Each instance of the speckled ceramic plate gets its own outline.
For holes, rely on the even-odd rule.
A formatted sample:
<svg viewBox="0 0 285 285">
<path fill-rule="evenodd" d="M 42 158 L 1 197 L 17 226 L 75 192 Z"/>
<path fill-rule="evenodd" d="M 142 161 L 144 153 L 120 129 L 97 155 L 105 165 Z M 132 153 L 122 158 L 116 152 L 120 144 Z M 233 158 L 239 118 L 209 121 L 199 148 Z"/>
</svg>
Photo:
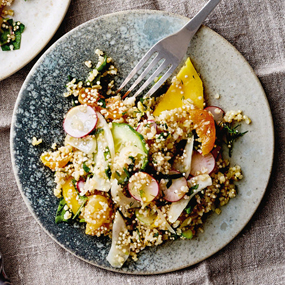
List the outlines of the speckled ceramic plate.
<svg viewBox="0 0 285 285">
<path fill-rule="evenodd" d="M 69 6 L 70 0 L 35 0 L 31 1 L 15 0 L 10 8 L 14 10 L 14 15 L 12 18 L 16 21 L 20 21 L 25 24 L 26 28 L 22 36 L 21 47 L 19 50 L 4 52 L 0 49 L 0 81 L 16 72 L 29 62 L 43 49 L 55 33 L 63 19 Z"/>
<path fill-rule="evenodd" d="M 264 194 L 269 178 L 272 164 L 274 143 L 272 119 L 268 103 L 260 83 L 249 65 L 236 49 L 220 36 L 208 28 L 202 27 L 192 42 L 188 52 L 201 75 L 204 82 L 206 97 L 209 104 L 221 106 L 224 110 L 240 109 L 252 118 L 252 125 L 243 125 L 241 130 L 248 130 L 247 134 L 236 143 L 232 162 L 241 165 L 244 173 L 244 178 L 238 185 L 238 196 L 223 208 L 221 215 L 212 214 L 207 220 L 204 233 L 189 241 L 180 240 L 168 242 L 161 246 L 146 249 L 140 254 L 137 262 L 130 260 L 120 269 L 113 269 L 106 260 L 110 245 L 110 239 L 86 236 L 83 230 L 64 223 L 55 226 L 54 219 L 58 201 L 53 195 L 53 173 L 40 163 L 39 158 L 42 151 L 49 149 L 54 142 L 61 144 L 65 138 L 62 126 L 63 116 L 70 107 L 69 102 L 61 95 L 65 90 L 68 75 L 83 79 L 89 72 L 83 61 L 97 59 L 94 50 L 100 48 L 113 58 L 120 72 L 117 82 L 120 83 L 143 54 L 158 40 L 178 30 L 188 19 L 184 17 L 157 11 L 127 11 L 104 16 L 90 21 L 71 31 L 54 44 L 39 60 L 29 74 L 20 92 L 14 113 L 11 135 L 11 151 L 15 174 L 20 191 L 30 211 L 48 234 L 63 247 L 78 257 L 90 263 L 106 269 L 124 273 L 141 274 L 154 274 L 172 271 L 187 267 L 201 261 L 215 253 L 229 243 L 243 228 L 248 222 L 257 208 Z M 30 145 L 33 136 L 43 139 L 44 143 L 37 147 Z M 215 99 L 215 93 L 220 93 L 220 100 Z"/>
</svg>

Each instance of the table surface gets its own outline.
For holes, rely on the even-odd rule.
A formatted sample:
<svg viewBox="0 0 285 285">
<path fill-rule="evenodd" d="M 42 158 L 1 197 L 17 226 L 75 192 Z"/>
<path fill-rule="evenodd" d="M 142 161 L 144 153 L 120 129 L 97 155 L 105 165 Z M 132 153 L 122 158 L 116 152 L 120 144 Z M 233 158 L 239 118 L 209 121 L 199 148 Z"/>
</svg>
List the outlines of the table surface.
<svg viewBox="0 0 285 285">
<path fill-rule="evenodd" d="M 222 0 L 220 4 L 204 23 L 223 36 L 239 50 L 254 69 L 264 88 L 272 111 L 275 131 L 275 155 L 272 175 L 265 195 L 256 213 L 242 232 L 226 247 L 210 258 L 192 267 L 172 273 L 152 276 L 135 276 L 118 274 L 101 269 L 83 262 L 63 249 L 46 234 L 30 214 L 20 194 L 13 174 L 10 156 L 9 139 L 11 120 L 14 105 L 21 86 L 30 70 L 42 53 L 17 73 L 0 82 L 0 163 L 0 250 L 4 256 L 6 272 L 14 284 L 123 284 L 250 284 L 285 284 L 285 212 L 284 169 L 285 153 L 283 145 L 285 144 L 284 119 L 285 67 L 285 1 L 279 0 Z M 162 10 L 191 17 L 203 6 L 204 0 L 135 0 L 72 0 L 66 16 L 58 31 L 46 48 L 71 29 L 88 20 L 109 13 L 131 9 L 143 9 Z"/>
</svg>

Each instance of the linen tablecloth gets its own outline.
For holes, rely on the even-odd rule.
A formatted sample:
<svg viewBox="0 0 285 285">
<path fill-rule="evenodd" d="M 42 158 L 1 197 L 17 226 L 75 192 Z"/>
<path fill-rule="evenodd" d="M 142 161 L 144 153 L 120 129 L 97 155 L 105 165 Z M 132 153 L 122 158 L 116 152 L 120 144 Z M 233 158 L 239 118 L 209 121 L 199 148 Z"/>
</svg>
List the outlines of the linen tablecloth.
<svg viewBox="0 0 285 285">
<path fill-rule="evenodd" d="M 284 200 L 285 153 L 284 149 L 285 139 L 284 124 L 285 66 L 285 0 L 223 0 L 206 21 L 206 25 L 219 33 L 237 48 L 251 65 L 259 78 L 265 90 L 273 115 L 275 131 L 275 155 L 272 175 L 264 198 L 256 213 L 242 232 L 226 247 L 210 258 L 192 267 L 176 272 L 153 276 L 135 276 L 112 273 L 88 264 L 65 251 L 46 234 L 30 214 L 18 190 L 11 165 L 9 143 L 9 137 L 13 107 L 22 84 L 38 57 L 17 73 L 0 82 L 0 246 L 0 250 L 4 255 L 6 271 L 14 284 L 133 284 L 248 284 L 285 284 L 285 207 Z M 205 0 L 72 0 L 64 21 L 48 46 L 64 34 L 83 22 L 108 13 L 130 9 L 144 9 L 163 10 L 191 17 L 203 6 Z"/>
</svg>

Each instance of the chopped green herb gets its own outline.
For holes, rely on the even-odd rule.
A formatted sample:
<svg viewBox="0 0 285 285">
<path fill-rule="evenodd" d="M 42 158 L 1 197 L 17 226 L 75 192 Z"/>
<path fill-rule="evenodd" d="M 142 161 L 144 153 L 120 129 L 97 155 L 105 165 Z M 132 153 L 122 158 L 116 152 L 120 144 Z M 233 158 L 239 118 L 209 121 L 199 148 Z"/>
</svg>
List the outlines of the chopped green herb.
<svg viewBox="0 0 285 285">
<path fill-rule="evenodd" d="M 96 128 L 95 130 L 90 133 L 90 135 L 95 135 L 96 136 L 103 132 L 105 130 L 102 128 Z"/>
<path fill-rule="evenodd" d="M 238 129 L 238 127 L 241 125 L 239 124 L 234 127 L 228 123 L 223 123 L 221 125 L 223 129 L 225 137 L 225 142 L 229 149 L 229 155 L 231 158 L 233 147 L 234 142 L 240 137 L 241 137 L 248 132 L 246 131 L 241 133 Z"/>
<path fill-rule="evenodd" d="M 107 65 L 107 55 L 104 55 L 104 60 L 102 64 L 97 68 L 97 71 L 100 72 L 104 71 Z"/>
<path fill-rule="evenodd" d="M 82 202 L 82 203 L 79 208 L 75 214 L 72 219 L 74 219 L 81 213 L 82 209 L 85 205 L 88 199 L 86 196 L 80 196 L 79 194 L 80 199 Z"/>
<path fill-rule="evenodd" d="M 187 194 L 190 195 L 194 193 L 194 190 L 197 190 L 199 186 L 199 184 L 197 184 L 189 188 L 189 190 Z"/>
<path fill-rule="evenodd" d="M 90 172 L 90 168 L 87 166 L 85 162 L 83 162 L 83 168 L 86 173 L 89 173 Z"/>
<path fill-rule="evenodd" d="M 98 100 L 98 105 L 99 105 L 104 108 L 106 108 L 106 103 L 104 99 L 102 98 Z"/>
<path fill-rule="evenodd" d="M 154 232 L 153 237 L 158 237 L 159 235 L 158 231 L 157 233 L 155 233 Z"/>
<path fill-rule="evenodd" d="M 71 182 L 72 182 L 73 185 L 77 192 L 78 192 L 77 185 L 77 181 L 73 178 Z"/>
<path fill-rule="evenodd" d="M 80 219 L 79 222 L 81 223 L 85 223 L 86 222 L 85 219 Z"/>
<path fill-rule="evenodd" d="M 64 216 L 67 211 L 67 210 L 64 209 L 64 208 L 66 204 L 66 200 L 65 202 L 64 198 L 61 198 L 56 214 L 55 219 L 55 223 L 58 224 L 58 223 L 67 221 L 69 220 L 64 219 Z"/>
<path fill-rule="evenodd" d="M 111 178 L 111 174 L 112 175 L 110 166 L 109 165 L 107 169 L 105 169 L 105 173 L 109 180 Z"/>
<path fill-rule="evenodd" d="M 160 75 L 154 79 L 154 83 L 157 83 L 162 77 L 162 75 Z"/>
<path fill-rule="evenodd" d="M 126 174 L 128 179 L 129 177 L 130 179 L 130 174 L 128 170 L 124 167 L 123 166 L 123 170 Z"/>
<path fill-rule="evenodd" d="M 18 26 L 18 21 L 14 22 L 13 19 L 7 19 L 7 18 L 2 20 L 5 25 L 5 28 L 2 24 L 0 31 L 0 45 L 2 50 L 5 51 L 16 50 L 20 49 L 21 39 L 21 35 L 25 29 L 25 25 L 21 23 Z"/>
<path fill-rule="evenodd" d="M 190 206 L 186 208 L 185 209 L 186 213 L 189 214 L 191 213 L 192 209 L 192 207 Z"/>
<path fill-rule="evenodd" d="M 157 138 L 157 139 L 161 139 L 166 140 L 169 135 L 169 133 L 167 132 L 163 132 L 159 134 Z"/>
</svg>

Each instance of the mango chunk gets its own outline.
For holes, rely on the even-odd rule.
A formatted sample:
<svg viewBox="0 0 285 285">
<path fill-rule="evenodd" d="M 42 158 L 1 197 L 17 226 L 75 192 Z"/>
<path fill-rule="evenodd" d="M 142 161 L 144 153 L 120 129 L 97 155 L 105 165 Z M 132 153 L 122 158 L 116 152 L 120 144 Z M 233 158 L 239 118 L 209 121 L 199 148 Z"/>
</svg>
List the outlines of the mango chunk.
<svg viewBox="0 0 285 285">
<path fill-rule="evenodd" d="M 99 228 L 105 224 L 105 228 L 107 228 L 106 224 L 108 224 L 111 220 L 112 210 L 110 204 L 109 199 L 104 196 L 97 194 L 99 195 L 95 195 L 89 196 L 87 204 L 85 208 L 83 216 L 87 224 L 86 225 L 86 229 L 85 233 L 88 235 L 96 235 L 98 232 Z"/>
<path fill-rule="evenodd" d="M 67 204 L 70 209 L 72 210 L 73 214 L 76 214 L 81 205 L 77 200 L 78 194 L 72 182 L 72 178 L 71 177 L 63 184 L 62 189 L 62 193 L 63 197 Z"/>
<path fill-rule="evenodd" d="M 204 98 L 203 95 L 203 83 L 189 58 L 186 59 L 185 65 L 181 69 L 177 75 L 176 78 L 167 91 L 161 98 L 155 109 L 153 114 L 158 117 L 162 111 L 175 109 L 176 108 L 182 107 L 186 100 L 190 102 L 198 109 L 203 109 Z"/>
</svg>

